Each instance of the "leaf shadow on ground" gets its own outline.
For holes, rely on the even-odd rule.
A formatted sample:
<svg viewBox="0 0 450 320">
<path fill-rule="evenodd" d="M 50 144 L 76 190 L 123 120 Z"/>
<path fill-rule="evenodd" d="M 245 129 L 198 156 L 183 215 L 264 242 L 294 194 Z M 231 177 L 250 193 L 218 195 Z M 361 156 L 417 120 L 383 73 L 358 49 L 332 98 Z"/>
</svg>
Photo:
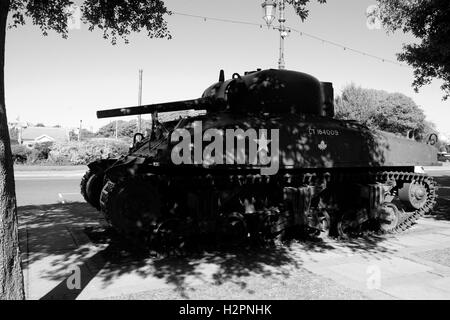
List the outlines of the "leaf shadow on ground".
<svg viewBox="0 0 450 320">
<path fill-rule="evenodd" d="M 25 268 L 44 263 L 46 267 L 42 271 L 40 277 L 47 280 L 62 281 L 42 299 L 75 299 L 94 277 L 100 280 L 101 286 L 105 288 L 121 276 L 133 275 L 142 280 L 151 277 L 170 286 L 183 298 L 189 298 L 189 292 L 201 285 L 217 286 L 232 283 L 244 290 L 247 286 L 247 279 L 253 276 L 268 278 L 287 279 L 306 263 L 317 261 L 331 253 L 346 254 L 360 254 L 369 260 L 379 258 L 380 254 L 392 254 L 396 250 L 383 243 L 387 238 L 373 236 L 345 241 L 338 241 L 333 239 L 295 240 L 281 244 L 272 244 L 236 249 L 224 249 L 210 248 L 197 250 L 176 256 L 155 257 L 149 252 L 130 248 L 112 229 L 108 227 L 101 214 L 87 204 L 77 202 L 73 203 L 18 207 L 19 215 L 21 250 L 24 254 L 22 261 Z M 81 289 L 68 291 L 66 283 L 74 264 L 81 269 Z"/>
</svg>

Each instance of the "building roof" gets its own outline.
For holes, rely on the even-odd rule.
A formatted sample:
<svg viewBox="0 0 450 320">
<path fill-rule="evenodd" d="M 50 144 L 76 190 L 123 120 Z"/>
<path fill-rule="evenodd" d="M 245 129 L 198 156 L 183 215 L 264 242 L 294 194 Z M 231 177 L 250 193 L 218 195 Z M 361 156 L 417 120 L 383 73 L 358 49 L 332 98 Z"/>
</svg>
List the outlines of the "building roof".
<svg viewBox="0 0 450 320">
<path fill-rule="evenodd" d="M 68 141 L 69 139 L 68 130 L 63 128 L 41 127 L 28 127 L 23 129 L 21 138 L 23 139 L 21 140 L 34 140 L 44 135 L 53 138 L 55 141 L 60 142 Z"/>
</svg>

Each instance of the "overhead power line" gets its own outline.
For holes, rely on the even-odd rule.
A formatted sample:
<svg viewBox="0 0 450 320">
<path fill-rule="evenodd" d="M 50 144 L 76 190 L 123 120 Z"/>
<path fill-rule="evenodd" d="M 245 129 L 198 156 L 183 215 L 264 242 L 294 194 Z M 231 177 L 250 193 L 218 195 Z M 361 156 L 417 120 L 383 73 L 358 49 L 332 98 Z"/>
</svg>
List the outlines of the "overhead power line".
<svg viewBox="0 0 450 320">
<path fill-rule="evenodd" d="M 315 35 L 298 30 L 294 28 L 289 27 L 290 30 L 299 34 L 300 36 L 304 36 L 321 42 L 324 44 L 326 44 L 341 48 L 341 49 L 374 59 L 379 61 L 388 63 L 402 67 L 408 67 L 407 65 L 400 63 L 396 61 L 378 56 L 364 51 L 353 48 L 337 42 L 328 40 Z M 214 21 L 237 24 L 248 25 L 260 27 L 260 29 L 263 29 L 263 24 L 239 20 L 233 20 L 229 19 L 206 16 L 197 15 L 173 11 L 172 13 L 175 15 L 183 16 L 200 19 L 206 22 L 209 20 Z"/>
</svg>

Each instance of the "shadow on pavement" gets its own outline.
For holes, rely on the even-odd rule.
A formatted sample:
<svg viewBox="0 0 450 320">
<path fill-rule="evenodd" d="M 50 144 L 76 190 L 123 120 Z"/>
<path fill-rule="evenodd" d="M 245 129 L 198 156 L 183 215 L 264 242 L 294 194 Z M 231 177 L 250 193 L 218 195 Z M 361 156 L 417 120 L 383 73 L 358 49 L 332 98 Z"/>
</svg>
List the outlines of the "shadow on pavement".
<svg viewBox="0 0 450 320">
<path fill-rule="evenodd" d="M 39 282 L 46 279 L 60 282 L 41 299 L 75 299 L 95 276 L 105 288 L 123 275 L 132 274 L 142 278 L 155 277 L 170 285 L 186 299 L 190 290 L 195 290 L 193 283 L 208 283 L 212 285 L 219 285 L 229 282 L 235 283 L 242 288 L 246 288 L 246 277 L 257 275 L 264 277 L 276 277 L 289 278 L 290 274 L 301 266 L 309 256 L 344 249 L 348 252 L 371 254 L 384 253 L 393 253 L 391 249 L 383 245 L 384 237 L 368 237 L 343 242 L 318 239 L 314 241 L 294 241 L 283 244 L 273 244 L 256 247 L 248 247 L 237 249 L 219 250 L 212 248 L 197 250 L 181 256 L 155 257 L 149 252 L 131 250 L 114 231 L 109 228 L 100 213 L 85 203 L 75 203 L 19 207 L 21 251 L 27 253 L 22 261 L 28 269 L 34 265 L 40 265 Z M 82 276 L 80 289 L 69 290 L 67 284 L 73 265 L 80 267 Z"/>
</svg>

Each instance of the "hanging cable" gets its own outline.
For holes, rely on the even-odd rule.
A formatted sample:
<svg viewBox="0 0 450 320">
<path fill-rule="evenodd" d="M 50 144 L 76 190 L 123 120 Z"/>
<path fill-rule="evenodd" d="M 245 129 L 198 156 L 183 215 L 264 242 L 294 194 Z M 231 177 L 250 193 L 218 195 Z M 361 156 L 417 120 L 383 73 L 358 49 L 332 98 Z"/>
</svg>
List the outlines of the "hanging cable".
<svg viewBox="0 0 450 320">
<path fill-rule="evenodd" d="M 380 57 L 364 51 L 352 48 L 342 44 L 319 37 L 315 35 L 298 30 L 294 28 L 288 27 L 291 30 L 297 33 L 301 36 L 305 36 L 318 41 L 322 42 L 322 44 L 326 44 L 341 48 L 346 51 L 350 51 L 354 53 L 374 59 L 378 60 L 378 61 L 390 63 L 402 67 L 410 67 L 407 65 L 403 64 L 396 61 Z M 182 16 L 201 19 L 205 22 L 209 21 L 208 20 L 221 22 L 226 23 L 240 24 L 245 25 L 258 26 L 261 30 L 264 25 L 240 20 L 235 20 L 205 16 L 191 14 L 173 11 L 172 14 Z"/>
</svg>

